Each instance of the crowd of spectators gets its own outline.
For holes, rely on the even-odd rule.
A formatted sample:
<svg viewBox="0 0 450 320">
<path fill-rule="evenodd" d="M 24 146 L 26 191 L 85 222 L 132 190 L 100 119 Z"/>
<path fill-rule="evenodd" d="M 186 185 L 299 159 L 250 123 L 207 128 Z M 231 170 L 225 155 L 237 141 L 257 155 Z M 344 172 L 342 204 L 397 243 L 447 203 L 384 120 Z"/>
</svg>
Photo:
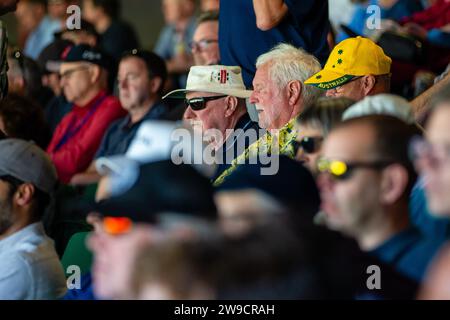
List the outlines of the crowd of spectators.
<svg viewBox="0 0 450 320">
<path fill-rule="evenodd" d="M 154 48 L 141 48 L 134 26 L 122 18 L 119 0 L 8 0 L 0 3 L 0 16 L 15 11 L 19 35 L 17 45 L 8 44 L 7 26 L 0 20 L 0 300 L 63 300 L 308 299 L 450 299 L 450 196 L 450 0 L 385 0 L 221 0 L 161 0 L 161 12 L 165 22 Z M 375 266 L 380 270 L 384 285 L 374 290 L 368 284 L 367 268 Z M 80 6 L 83 14 L 77 29 L 66 24 L 69 6 Z M 70 277 L 73 266 L 81 270 L 80 279 Z"/>
</svg>

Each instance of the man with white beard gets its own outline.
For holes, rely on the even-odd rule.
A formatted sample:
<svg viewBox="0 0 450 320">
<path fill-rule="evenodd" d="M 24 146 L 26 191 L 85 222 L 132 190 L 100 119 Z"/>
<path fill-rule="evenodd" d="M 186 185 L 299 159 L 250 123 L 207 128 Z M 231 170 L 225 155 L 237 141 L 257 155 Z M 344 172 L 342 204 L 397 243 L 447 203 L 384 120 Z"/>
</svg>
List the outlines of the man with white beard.
<svg viewBox="0 0 450 320">
<path fill-rule="evenodd" d="M 260 158 L 264 155 L 284 154 L 294 159 L 296 153 L 294 149 L 297 133 L 294 126 L 299 115 L 318 98 L 321 93 L 317 88 L 304 85 L 304 81 L 321 69 L 319 61 L 312 55 L 301 49 L 288 44 L 279 44 L 268 52 L 257 58 L 256 65 L 257 70 L 253 82 L 254 89 L 248 102 L 255 105 L 259 116 L 259 126 L 269 131 L 254 143 L 240 156 L 234 160 L 231 166 L 220 176 L 215 181 L 216 186 L 220 185 L 241 164 L 256 157 Z"/>
</svg>

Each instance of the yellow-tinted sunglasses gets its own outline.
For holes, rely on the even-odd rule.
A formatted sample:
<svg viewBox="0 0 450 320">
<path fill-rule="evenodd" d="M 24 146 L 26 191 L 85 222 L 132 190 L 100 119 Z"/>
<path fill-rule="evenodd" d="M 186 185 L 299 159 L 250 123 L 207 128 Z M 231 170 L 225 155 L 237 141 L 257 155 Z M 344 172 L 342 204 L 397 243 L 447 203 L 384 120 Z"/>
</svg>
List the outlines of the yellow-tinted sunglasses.
<svg viewBox="0 0 450 320">
<path fill-rule="evenodd" d="M 385 168 L 393 163 L 392 161 L 384 161 L 362 162 L 346 162 L 338 160 L 333 160 L 322 158 L 318 160 L 317 164 L 319 172 L 325 173 L 329 173 L 334 179 L 339 180 L 345 180 L 351 177 L 353 171 L 358 168 L 364 168 L 376 170 L 380 170 Z"/>
</svg>

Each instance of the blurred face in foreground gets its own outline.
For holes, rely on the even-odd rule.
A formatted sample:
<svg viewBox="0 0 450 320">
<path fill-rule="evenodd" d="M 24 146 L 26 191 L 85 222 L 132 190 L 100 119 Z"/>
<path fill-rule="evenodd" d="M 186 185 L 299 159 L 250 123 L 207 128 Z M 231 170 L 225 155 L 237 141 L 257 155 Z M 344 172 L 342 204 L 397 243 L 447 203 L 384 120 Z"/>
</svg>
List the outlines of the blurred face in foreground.
<svg viewBox="0 0 450 320">
<path fill-rule="evenodd" d="M 348 171 L 347 175 L 339 179 L 335 178 L 328 172 L 319 175 L 318 184 L 320 190 L 322 203 L 322 210 L 325 214 L 328 227 L 341 231 L 350 235 L 354 235 L 364 229 L 372 217 L 381 210 L 380 198 L 381 186 L 381 171 L 366 167 L 359 167 Z M 371 128 L 363 125 L 354 125 L 352 126 L 338 129 L 329 135 L 323 146 L 323 158 L 332 161 L 339 161 L 340 164 L 344 163 L 348 166 L 354 163 L 364 163 L 369 164 L 378 160 L 370 147 L 375 138 L 375 134 Z"/>
<path fill-rule="evenodd" d="M 220 226 L 225 233 L 231 235 L 239 235 L 247 233 L 256 226 L 265 221 L 270 217 L 284 212 L 282 205 L 276 200 L 264 193 L 255 189 L 246 189 L 248 190 L 226 191 L 218 192 L 215 196 L 215 201 L 219 210 Z"/>
<path fill-rule="evenodd" d="M 450 119 L 450 103 L 446 103 L 438 108 L 432 115 L 427 126 L 427 141 L 422 142 L 417 151 L 416 165 L 419 172 L 424 178 L 427 197 L 429 207 L 432 212 L 437 215 L 450 215 L 450 131 L 448 127 Z"/>
<path fill-rule="evenodd" d="M 132 226 L 130 230 L 122 234 L 112 234 L 108 232 L 102 220 L 98 220 L 96 229 L 88 241 L 88 247 L 93 252 L 94 258 L 92 270 L 94 290 L 96 296 L 103 299 L 125 299 L 131 295 L 129 291 L 131 279 L 130 271 L 136 258 L 138 251 L 143 247 L 156 241 L 157 233 L 150 225 L 141 224 Z"/>
</svg>

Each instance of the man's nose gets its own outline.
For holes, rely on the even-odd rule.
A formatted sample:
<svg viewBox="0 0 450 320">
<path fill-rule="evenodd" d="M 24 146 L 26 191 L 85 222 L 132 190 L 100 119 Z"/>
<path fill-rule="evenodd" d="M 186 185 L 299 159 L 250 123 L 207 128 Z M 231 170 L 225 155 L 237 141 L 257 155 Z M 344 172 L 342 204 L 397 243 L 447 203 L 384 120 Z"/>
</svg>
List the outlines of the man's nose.
<svg viewBox="0 0 450 320">
<path fill-rule="evenodd" d="M 257 97 L 254 91 L 253 91 L 249 98 L 249 102 L 252 104 L 256 104 L 258 101 Z"/>
<path fill-rule="evenodd" d="M 126 79 L 118 81 L 118 85 L 119 89 L 126 89 L 128 87 L 128 83 Z"/>
<path fill-rule="evenodd" d="M 334 185 L 333 180 L 329 174 L 327 173 L 320 173 L 317 179 L 317 185 L 320 191 L 328 191 L 332 190 L 333 186 Z"/>
<path fill-rule="evenodd" d="M 183 118 L 186 120 L 195 119 L 195 114 L 190 106 L 188 106 L 184 114 Z"/>
</svg>

